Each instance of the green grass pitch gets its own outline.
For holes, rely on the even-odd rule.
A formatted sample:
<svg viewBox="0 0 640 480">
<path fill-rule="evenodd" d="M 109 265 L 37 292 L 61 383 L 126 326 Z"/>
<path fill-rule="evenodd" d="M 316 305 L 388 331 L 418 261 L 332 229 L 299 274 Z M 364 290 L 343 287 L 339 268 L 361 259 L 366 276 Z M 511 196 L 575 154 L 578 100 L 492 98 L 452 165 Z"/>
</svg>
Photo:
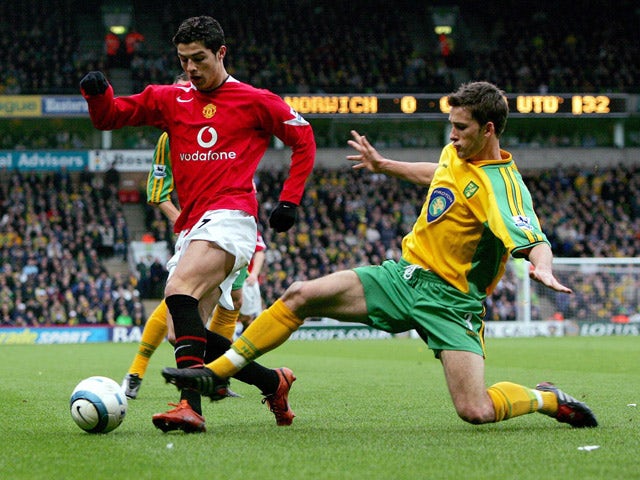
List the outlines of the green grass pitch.
<svg viewBox="0 0 640 480">
<path fill-rule="evenodd" d="M 478 426 L 468 425 L 455 416 L 439 363 L 420 341 L 402 338 L 362 341 L 291 341 L 260 359 L 266 366 L 290 366 L 298 377 L 289 397 L 297 417 L 291 427 L 277 427 L 256 389 L 233 380 L 232 388 L 244 397 L 203 404 L 208 430 L 205 434 L 162 433 L 152 426 L 151 414 L 168 409 L 167 402 L 177 401 L 177 390 L 161 380 L 160 368 L 173 365 L 172 348 L 163 343 L 152 360 L 137 400 L 130 401 L 127 416 L 119 429 L 104 435 L 86 434 L 73 423 L 69 413 L 69 395 L 79 380 L 92 375 L 105 375 L 120 382 L 137 348 L 135 344 L 0 346 L 0 388 L 2 403 L 0 418 L 0 477 L 4 479 L 242 479 L 516 479 L 566 478 L 571 479 L 640 479 L 640 340 L 636 337 L 488 339 L 487 384 L 507 380 L 532 386 L 549 379 L 593 408 L 601 425 L 595 429 L 574 429 L 537 413 L 500 423 Z"/>
</svg>

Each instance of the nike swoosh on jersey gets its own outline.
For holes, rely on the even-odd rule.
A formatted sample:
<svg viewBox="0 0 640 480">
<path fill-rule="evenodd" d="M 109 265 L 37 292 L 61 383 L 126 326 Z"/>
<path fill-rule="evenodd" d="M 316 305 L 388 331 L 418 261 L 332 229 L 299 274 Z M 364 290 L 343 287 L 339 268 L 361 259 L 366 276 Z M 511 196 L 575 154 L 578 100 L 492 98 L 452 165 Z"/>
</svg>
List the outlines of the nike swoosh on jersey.
<svg viewBox="0 0 640 480">
<path fill-rule="evenodd" d="M 183 99 L 179 97 L 177 97 L 177 101 L 180 103 L 187 103 L 192 101 L 193 99 L 193 97 L 187 99 Z"/>
</svg>

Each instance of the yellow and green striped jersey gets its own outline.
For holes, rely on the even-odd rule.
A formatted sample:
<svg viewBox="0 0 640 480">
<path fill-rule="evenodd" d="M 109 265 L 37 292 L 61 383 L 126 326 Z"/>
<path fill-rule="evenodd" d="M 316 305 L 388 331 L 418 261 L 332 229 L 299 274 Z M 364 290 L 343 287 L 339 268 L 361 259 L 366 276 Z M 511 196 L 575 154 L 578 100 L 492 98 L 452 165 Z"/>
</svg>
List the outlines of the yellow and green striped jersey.
<svg viewBox="0 0 640 480">
<path fill-rule="evenodd" d="M 158 139 L 154 152 L 152 165 L 147 180 L 147 203 L 158 204 L 171 200 L 171 194 L 174 188 L 174 183 L 170 155 L 168 134 L 165 131 Z"/>
<path fill-rule="evenodd" d="M 491 293 L 503 274 L 509 254 L 515 257 L 526 257 L 530 248 L 536 244 L 548 241 L 540 226 L 539 221 L 533 209 L 531 197 L 509 152 L 502 151 L 500 160 L 468 161 L 459 158 L 451 143 L 442 150 L 438 166 L 419 217 L 412 230 L 403 240 L 403 257 L 410 262 L 432 271 L 461 291 L 482 298 Z"/>
</svg>

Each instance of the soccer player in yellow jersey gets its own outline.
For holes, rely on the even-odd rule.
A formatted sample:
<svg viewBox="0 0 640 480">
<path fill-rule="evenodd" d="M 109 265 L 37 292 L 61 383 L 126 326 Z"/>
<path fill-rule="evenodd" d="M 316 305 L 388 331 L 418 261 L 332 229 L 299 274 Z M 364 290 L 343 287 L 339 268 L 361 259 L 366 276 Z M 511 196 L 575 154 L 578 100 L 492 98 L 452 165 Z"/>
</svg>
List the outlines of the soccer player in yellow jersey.
<svg viewBox="0 0 640 480">
<path fill-rule="evenodd" d="M 172 339 L 173 333 L 171 317 L 164 299 L 149 316 L 145 324 L 137 352 L 123 381 L 122 387 L 127 397 L 136 398 L 151 357 L 167 335 Z M 236 378 L 241 381 L 255 386 L 260 389 L 265 396 L 264 401 L 275 415 L 277 426 L 290 425 L 295 415 L 288 404 L 288 393 L 292 383 L 296 379 L 291 370 L 287 368 L 269 369 L 255 362 L 247 369 L 243 369 Z M 147 202 L 159 208 L 173 224 L 180 213 L 171 198 L 173 187 L 173 177 L 169 152 L 169 138 L 166 132 L 159 137 L 153 156 L 153 163 L 147 179 Z M 231 294 L 234 309 L 228 309 L 217 304 L 208 324 L 206 358 L 213 359 L 225 352 L 231 344 L 242 301 L 242 287 L 248 271 L 246 267 L 233 284 Z M 164 431 L 181 429 L 186 432 L 196 432 L 205 431 L 205 421 L 203 416 L 184 403 L 184 398 L 179 404 L 173 404 L 176 408 L 153 416 L 154 425 Z M 203 317 L 207 317 L 211 307 L 202 303 Z M 168 269 L 174 268 L 171 264 Z"/>
<path fill-rule="evenodd" d="M 364 137 L 353 130 L 349 145 L 358 152 L 346 158 L 355 162 L 354 168 L 390 175 L 421 185 L 430 185 L 423 208 L 412 230 L 403 240 L 401 260 L 334 273 L 318 279 L 293 283 L 273 305 L 259 316 L 223 356 L 197 369 L 164 368 L 163 377 L 179 387 L 190 386 L 215 400 L 224 393 L 226 379 L 256 358 L 281 344 L 309 317 L 328 317 L 343 321 L 360 322 L 384 331 L 395 333 L 415 329 L 441 362 L 454 407 L 460 418 L 472 424 L 496 422 L 538 411 L 575 427 L 596 427 L 597 420 L 588 406 L 563 392 L 550 382 L 543 382 L 532 388 L 505 381 L 487 387 L 485 382 L 484 301 L 501 278 L 509 255 L 531 261 L 530 277 L 556 292 L 571 293 L 571 289 L 561 284 L 552 273 L 552 251 L 533 208 L 531 197 L 509 153 L 501 149 L 499 140 L 507 122 L 508 106 L 503 92 L 488 82 L 472 82 L 463 85 L 449 97 L 450 142 L 443 150 L 438 163 L 394 161 L 381 156 Z"/>
</svg>

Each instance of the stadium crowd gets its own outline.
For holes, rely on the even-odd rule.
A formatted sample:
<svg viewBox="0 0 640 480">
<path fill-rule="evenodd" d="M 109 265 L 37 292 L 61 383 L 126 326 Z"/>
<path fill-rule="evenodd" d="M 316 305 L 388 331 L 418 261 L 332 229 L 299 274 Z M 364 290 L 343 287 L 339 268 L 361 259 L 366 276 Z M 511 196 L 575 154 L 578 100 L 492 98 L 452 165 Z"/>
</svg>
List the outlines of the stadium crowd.
<svg viewBox="0 0 640 480">
<path fill-rule="evenodd" d="M 125 256 L 129 239 L 127 224 L 118 200 L 117 191 L 113 184 L 103 183 L 101 177 L 82 175 L 75 181 L 64 171 L 46 174 L 11 172 L 2 171 L 0 186 L 0 202 L 2 214 L 0 221 L 0 325 L 26 326 L 74 325 L 79 324 L 142 325 L 146 319 L 145 309 L 136 286 L 138 282 L 134 275 L 110 274 L 103 261 L 114 255 Z"/>
<path fill-rule="evenodd" d="M 76 17 L 72 3 L 64 0 L 45 0 L 41 2 L 0 2 L 0 16 L 2 23 L 0 30 L 0 95 L 35 94 L 77 94 L 77 85 L 80 72 L 84 67 L 80 53 L 80 45 L 77 26 L 74 21 Z M 55 12 L 55 14 L 43 14 L 43 12 Z"/>
<path fill-rule="evenodd" d="M 132 272 L 129 276 L 109 275 L 103 261 L 114 255 L 123 255 L 128 238 L 126 223 L 113 186 L 105 185 L 99 175 L 82 175 L 75 182 L 63 172 L 44 174 L 24 174 L 2 171 L 0 193 L 3 215 L 0 221 L 0 297 L 2 301 L 1 321 L 3 325 L 40 325 L 89 323 L 141 325 L 145 320 L 142 297 L 159 296 L 165 272 L 159 265 L 154 271 Z M 267 247 L 267 263 L 260 278 L 265 305 L 269 305 L 295 280 L 313 278 L 338 270 L 399 257 L 401 240 L 414 220 L 426 191 L 408 187 L 395 179 L 343 169 L 336 170 L 317 168 L 307 189 L 296 228 L 285 234 L 276 234 L 263 223 L 261 228 Z M 619 167 L 588 171 L 559 167 L 554 170 L 525 172 L 525 179 L 531 190 L 543 225 L 558 257 L 640 257 L 640 199 L 631 194 L 640 187 L 639 167 Z M 566 317 L 577 315 L 598 318 L 611 312 L 637 313 L 635 305 L 624 304 L 623 286 L 638 289 L 631 277 L 623 279 L 595 273 L 587 283 L 575 277 L 566 278 L 559 272 L 561 280 L 584 287 L 572 296 L 559 295 L 556 309 Z M 514 320 L 517 308 L 517 273 L 508 272 L 487 304 L 489 320 Z M 261 219 L 266 219 L 277 198 L 282 173 L 262 170 L 257 177 Z M 171 240 L 170 228 L 162 218 L 149 211 L 147 224 L 156 238 Z"/>
<path fill-rule="evenodd" d="M 445 50 L 433 29 L 431 11 L 424 2 L 407 2 L 407 8 L 397 8 L 391 13 L 387 2 L 300 2 L 278 5 L 266 0 L 247 2 L 220 1 L 214 4 L 201 0 L 186 2 L 172 0 L 144 12 L 144 16 L 154 15 L 161 26 L 161 49 L 141 48 L 133 53 L 129 63 L 135 91 L 140 91 L 147 83 L 171 83 L 180 69 L 170 39 L 180 21 L 188 16 L 204 12 L 224 19 L 229 43 L 228 67 L 231 74 L 242 80 L 281 93 L 330 92 L 450 92 L 461 77 L 493 81 L 507 92 L 637 92 L 640 85 L 640 46 L 636 40 L 638 17 L 635 1 L 625 0 L 604 11 L 598 2 L 573 1 L 567 11 L 567 2 L 554 2 L 524 15 L 519 1 L 502 1 L 499 9 L 463 0 L 453 3 L 460 7 L 451 40 Z M 110 70 L 106 51 L 84 46 L 93 44 L 79 37 L 81 17 L 77 13 L 82 6 L 73 0 L 44 0 L 40 2 L 0 2 L 0 17 L 4 19 L 0 33 L 0 94 L 77 94 L 77 83 L 84 73 L 93 69 Z M 367 22 L 353 21 L 362 15 L 364 6 Z M 94 33 L 99 40 L 107 32 Z M 43 11 L 56 13 L 42 16 Z"/>
</svg>

